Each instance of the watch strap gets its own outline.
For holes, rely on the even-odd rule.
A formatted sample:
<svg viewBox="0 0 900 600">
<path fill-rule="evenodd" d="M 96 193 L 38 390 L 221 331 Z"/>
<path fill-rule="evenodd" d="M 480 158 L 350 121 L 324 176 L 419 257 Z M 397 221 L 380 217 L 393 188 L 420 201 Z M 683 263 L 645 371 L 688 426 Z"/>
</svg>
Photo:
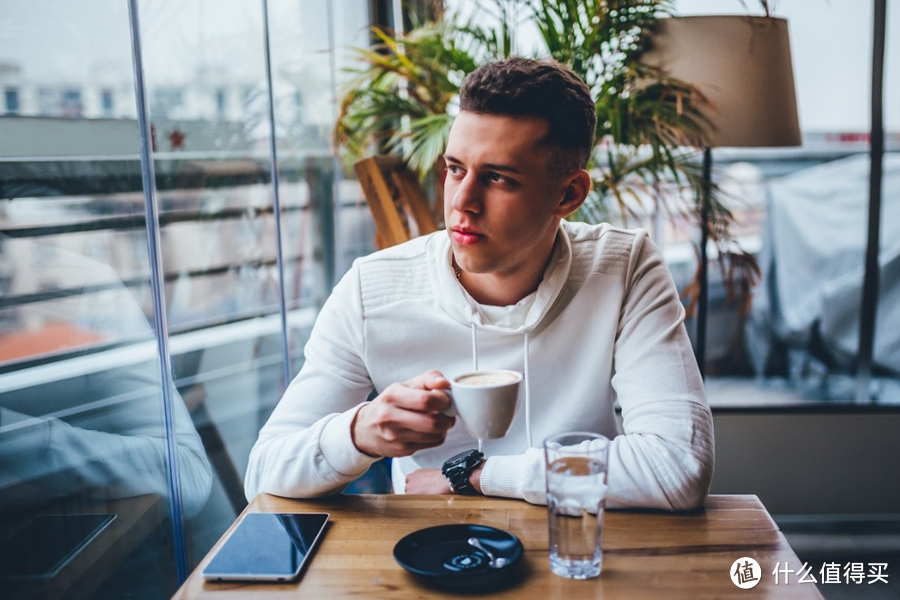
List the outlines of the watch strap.
<svg viewBox="0 0 900 600">
<path fill-rule="evenodd" d="M 476 495 L 477 491 L 470 485 L 469 478 L 474 469 L 484 462 L 484 455 L 477 450 L 473 449 L 456 455 L 444 463 L 442 468 L 442 472 L 447 479 L 451 493 L 470 495 Z"/>
</svg>

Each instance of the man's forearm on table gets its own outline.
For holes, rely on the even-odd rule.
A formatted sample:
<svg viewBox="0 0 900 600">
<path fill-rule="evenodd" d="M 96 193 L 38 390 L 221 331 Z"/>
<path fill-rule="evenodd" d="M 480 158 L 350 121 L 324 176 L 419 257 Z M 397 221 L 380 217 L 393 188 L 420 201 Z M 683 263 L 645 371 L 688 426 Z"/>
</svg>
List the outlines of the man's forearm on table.
<svg viewBox="0 0 900 600">
<path fill-rule="evenodd" d="M 245 493 L 249 499 L 262 492 L 291 497 L 315 497 L 338 492 L 366 471 L 379 458 L 367 456 L 354 447 L 350 434 L 350 426 L 358 407 L 344 413 L 327 416 L 305 429 L 301 430 L 262 436 L 251 451 L 245 483 Z"/>
</svg>

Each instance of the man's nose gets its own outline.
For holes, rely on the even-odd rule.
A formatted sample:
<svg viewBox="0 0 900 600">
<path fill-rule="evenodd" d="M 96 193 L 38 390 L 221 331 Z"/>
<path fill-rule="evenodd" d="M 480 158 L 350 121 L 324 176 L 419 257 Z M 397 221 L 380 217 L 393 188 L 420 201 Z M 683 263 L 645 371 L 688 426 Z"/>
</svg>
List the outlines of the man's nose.
<svg viewBox="0 0 900 600">
<path fill-rule="evenodd" d="M 452 208 L 459 212 L 481 212 L 482 193 L 477 178 L 471 173 L 467 173 L 462 179 L 457 182 L 452 192 L 450 200 Z"/>
</svg>

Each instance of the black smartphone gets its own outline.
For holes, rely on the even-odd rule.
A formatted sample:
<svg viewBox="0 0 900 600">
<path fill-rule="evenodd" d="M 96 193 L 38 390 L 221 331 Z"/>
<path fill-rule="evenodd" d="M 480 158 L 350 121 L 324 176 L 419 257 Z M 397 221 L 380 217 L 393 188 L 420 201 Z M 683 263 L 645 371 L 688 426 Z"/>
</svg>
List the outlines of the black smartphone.
<svg viewBox="0 0 900 600">
<path fill-rule="evenodd" d="M 327 513 L 251 513 L 246 515 L 202 572 L 204 579 L 211 581 L 289 581 L 298 577 L 311 553 L 321 538 L 329 518 Z"/>
<path fill-rule="evenodd" d="M 37 516 L 15 532 L 0 544 L 0 579 L 44 580 L 53 578 L 81 551 L 105 529 L 115 518 L 116 514 L 50 514 Z"/>
</svg>

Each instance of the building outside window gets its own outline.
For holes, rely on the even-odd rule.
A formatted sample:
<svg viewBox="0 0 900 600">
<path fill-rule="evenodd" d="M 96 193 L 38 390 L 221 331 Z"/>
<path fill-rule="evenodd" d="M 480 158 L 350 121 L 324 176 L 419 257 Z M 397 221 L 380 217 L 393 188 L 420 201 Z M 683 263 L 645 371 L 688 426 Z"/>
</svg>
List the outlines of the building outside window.
<svg viewBox="0 0 900 600">
<path fill-rule="evenodd" d="M 217 89 L 215 92 L 215 101 L 216 113 L 219 118 L 224 118 L 226 114 L 227 104 L 227 98 L 226 93 L 224 89 Z"/>
<path fill-rule="evenodd" d="M 152 113 L 161 117 L 175 117 L 182 109 L 184 102 L 185 91 L 182 87 L 168 86 L 161 86 L 157 89 L 152 90 L 149 100 Z"/>
<path fill-rule="evenodd" d="M 113 116 L 114 112 L 114 99 L 113 90 L 105 89 L 101 91 L 101 105 L 102 111 L 105 116 Z"/>
<path fill-rule="evenodd" d="M 4 91 L 4 97 L 6 110 L 7 114 L 14 115 L 18 114 L 20 110 L 19 90 L 16 88 L 6 88 Z"/>
<path fill-rule="evenodd" d="M 81 91 L 76 89 L 67 89 L 62 91 L 61 95 L 60 110 L 61 116 L 72 117 L 80 117 L 83 112 L 83 108 Z"/>
</svg>

